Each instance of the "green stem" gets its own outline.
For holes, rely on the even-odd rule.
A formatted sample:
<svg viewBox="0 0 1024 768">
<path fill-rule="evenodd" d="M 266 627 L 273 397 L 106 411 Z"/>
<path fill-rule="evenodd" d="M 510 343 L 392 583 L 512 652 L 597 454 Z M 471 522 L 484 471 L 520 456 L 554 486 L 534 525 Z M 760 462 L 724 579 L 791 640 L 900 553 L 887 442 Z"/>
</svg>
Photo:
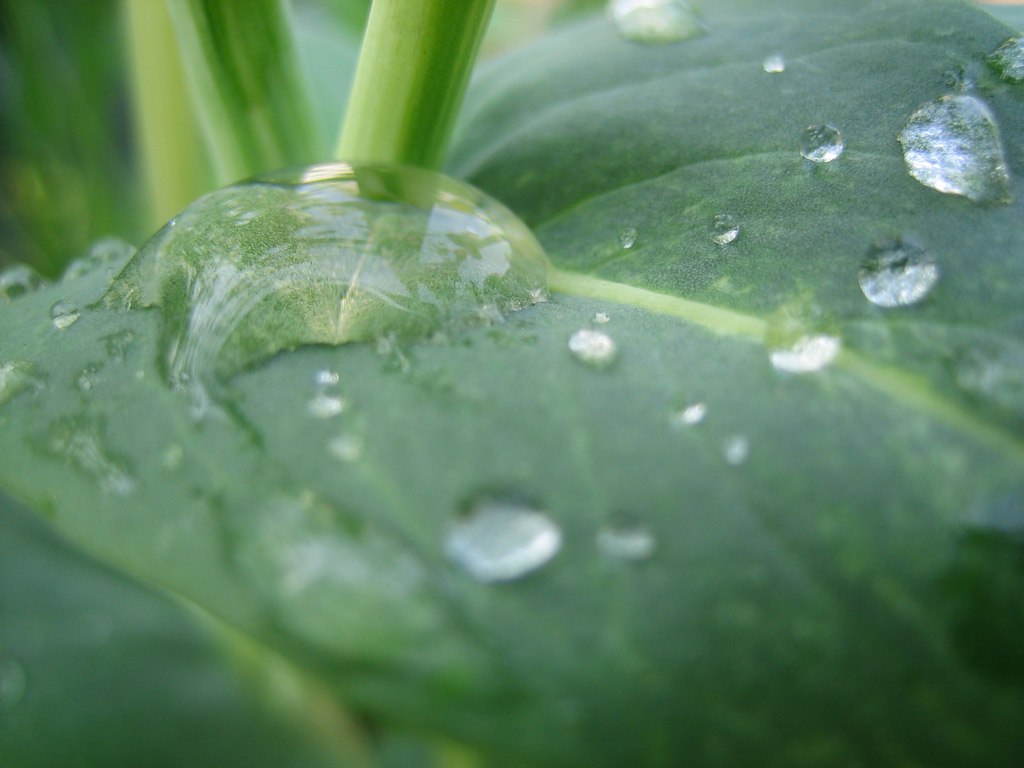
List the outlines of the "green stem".
<svg viewBox="0 0 1024 768">
<path fill-rule="evenodd" d="M 187 91 L 182 63 L 165 3 L 160 0 L 124 0 L 123 7 L 132 77 L 131 88 L 137 153 L 145 180 L 147 207 L 144 224 L 147 230 L 156 229 L 208 189 L 209 181 L 199 130 Z"/>
<path fill-rule="evenodd" d="M 495 0 L 374 0 L 336 156 L 346 161 L 397 162 L 435 170 L 439 169 Z"/>
<path fill-rule="evenodd" d="M 189 77 L 193 98 L 220 185 L 284 166 L 312 162 L 317 156 L 320 146 L 310 108 L 307 89 L 296 58 L 290 20 L 282 0 L 167 0 Z"/>
</svg>

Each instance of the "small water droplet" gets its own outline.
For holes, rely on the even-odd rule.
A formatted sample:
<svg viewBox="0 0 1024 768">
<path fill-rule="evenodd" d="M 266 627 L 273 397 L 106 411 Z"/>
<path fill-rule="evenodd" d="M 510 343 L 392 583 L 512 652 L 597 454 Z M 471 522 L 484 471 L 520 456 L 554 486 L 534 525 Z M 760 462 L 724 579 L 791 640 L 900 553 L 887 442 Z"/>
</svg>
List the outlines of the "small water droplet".
<svg viewBox="0 0 1024 768">
<path fill-rule="evenodd" d="M 166 447 L 161 456 L 161 462 L 165 468 L 170 471 L 177 471 L 182 465 L 184 457 L 184 449 L 179 443 L 172 443 Z"/>
<path fill-rule="evenodd" d="M 801 155 L 807 159 L 817 163 L 827 163 L 835 160 L 845 151 L 845 142 L 840 132 L 831 125 L 823 124 L 808 127 L 801 135 L 800 148 Z"/>
<path fill-rule="evenodd" d="M 597 546 L 605 556 L 617 559 L 636 561 L 648 559 L 653 555 L 656 548 L 656 540 L 651 530 L 640 521 L 629 515 L 619 515 L 599 530 L 596 539 Z"/>
<path fill-rule="evenodd" d="M 762 66 L 764 71 L 767 73 L 781 73 L 785 71 L 786 65 L 784 57 L 779 54 L 774 54 L 766 57 L 763 62 Z"/>
<path fill-rule="evenodd" d="M 77 306 L 72 302 L 66 299 L 59 301 L 52 305 L 50 312 L 51 321 L 57 329 L 63 331 L 75 323 L 80 318 L 80 312 Z"/>
<path fill-rule="evenodd" d="M 707 407 L 705 403 L 701 402 L 697 402 L 692 404 L 681 410 L 671 414 L 669 418 L 670 425 L 675 428 L 680 428 L 693 426 L 702 422 L 707 414 Z"/>
<path fill-rule="evenodd" d="M 111 286 L 104 299 L 108 306 L 125 309 L 155 306 L 163 308 L 163 351 L 169 384 L 192 395 L 197 417 L 214 407 L 225 382 L 239 371 L 262 362 L 277 352 L 310 344 L 374 343 L 383 337 L 408 345 L 441 331 L 450 334 L 485 324 L 480 307 L 496 307 L 503 315 L 546 299 L 547 259 L 530 230 L 499 202 L 464 183 L 425 170 L 389 165 L 331 163 L 277 172 L 207 194 L 179 215 L 177 226 L 167 226 L 147 242 Z M 240 214 L 248 214 L 245 226 L 237 226 Z"/>
<path fill-rule="evenodd" d="M 323 419 L 331 418 L 340 415 L 344 410 L 346 406 L 346 401 L 340 396 L 329 394 L 321 391 L 308 401 L 307 406 L 308 411 L 314 418 Z"/>
<path fill-rule="evenodd" d="M 964 196 L 976 202 L 995 203 L 1011 203 L 1010 181 L 1002 144 L 994 116 L 986 104 L 975 96 L 964 94 L 952 94 L 928 103 L 912 115 L 898 137 L 902 145 L 905 162 L 911 176 L 926 186 L 944 193 Z"/>
<path fill-rule="evenodd" d="M 859 285 L 865 297 L 875 305 L 886 308 L 907 306 L 918 302 L 925 298 L 939 279 L 940 273 L 937 263 L 920 245 L 907 238 L 897 238 L 876 243 L 870 249 L 858 274 Z"/>
<path fill-rule="evenodd" d="M 635 228 L 630 227 L 621 231 L 619 235 L 619 243 L 623 249 L 632 249 L 636 243 L 639 234 Z"/>
<path fill-rule="evenodd" d="M 719 214 L 713 218 L 710 230 L 712 239 L 717 245 L 724 246 L 733 242 L 739 236 L 740 228 L 736 221 L 734 216 L 730 214 Z"/>
<path fill-rule="evenodd" d="M 134 342 L 134 334 L 130 331 L 126 330 L 105 336 L 103 339 L 105 348 L 109 357 L 118 362 L 123 362 L 128 352 L 131 348 Z"/>
<path fill-rule="evenodd" d="M 334 371 L 328 369 L 324 369 L 317 372 L 315 376 L 315 381 L 318 386 L 325 387 L 329 387 L 338 385 L 340 381 L 340 374 Z"/>
<path fill-rule="evenodd" d="M 731 465 L 736 466 L 743 464 L 747 460 L 750 450 L 750 443 L 748 437 L 741 435 L 734 435 L 726 440 L 724 444 L 724 456 L 727 463 Z"/>
<path fill-rule="evenodd" d="M 5 303 L 25 294 L 30 293 L 44 287 L 46 283 L 42 277 L 30 267 L 21 264 L 17 264 L 4 269 L 0 274 L 0 303 Z"/>
<path fill-rule="evenodd" d="M 665 43 L 680 42 L 703 34 L 707 29 L 684 0 L 609 0 L 608 13 L 622 36 L 631 41 L 645 43 Z"/>
<path fill-rule="evenodd" d="M 569 350 L 576 358 L 585 363 L 597 367 L 604 367 L 610 365 L 615 359 L 617 352 L 617 347 L 610 336 L 602 332 L 590 329 L 580 329 L 571 336 L 568 343 Z"/>
<path fill-rule="evenodd" d="M 489 499 L 477 504 L 468 515 L 456 522 L 449 531 L 445 543 L 446 553 L 473 577 L 479 581 L 488 583 L 509 581 L 521 578 L 548 563 L 560 550 L 562 543 L 561 529 L 543 512 L 517 502 Z"/>
<path fill-rule="evenodd" d="M 61 420 L 53 425 L 47 447 L 55 454 L 65 459 L 94 477 L 98 482 L 102 492 L 121 496 L 130 494 L 136 488 L 136 481 L 128 473 L 122 464 L 109 456 L 96 429 L 70 420 Z"/>
<path fill-rule="evenodd" d="M 347 434 L 343 434 L 333 438 L 328 442 L 327 447 L 330 454 L 340 461 L 347 463 L 352 463 L 357 461 L 362 457 L 363 451 L 363 445 L 362 441 L 358 436 Z"/>
<path fill-rule="evenodd" d="M 79 390 L 86 392 L 90 390 L 98 383 L 100 371 L 99 367 L 95 365 L 89 365 L 82 369 L 79 373 L 76 379 L 76 385 Z"/>
<path fill-rule="evenodd" d="M 593 316 L 592 322 L 596 324 L 606 324 L 610 321 L 610 317 L 607 313 L 603 312 L 598 312 Z"/>
<path fill-rule="evenodd" d="M 70 262 L 66 268 L 61 278 L 61 282 L 68 282 L 102 269 L 108 278 L 112 278 L 123 268 L 136 252 L 134 246 L 120 239 L 111 237 L 103 239 L 93 244 L 88 253 L 84 256 Z"/>
<path fill-rule="evenodd" d="M 1004 79 L 1014 82 L 1021 82 L 1024 78 L 1024 37 L 1017 36 L 1008 40 L 993 51 L 987 58 L 988 64 L 998 71 Z"/>
<path fill-rule="evenodd" d="M 0 659 L 0 712 L 9 712 L 19 705 L 24 698 L 27 688 L 27 676 L 23 666 L 13 658 L 5 657 Z"/>
<path fill-rule="evenodd" d="M 32 389 L 37 389 L 42 385 L 36 374 L 36 366 L 32 363 L 24 361 L 11 361 L 0 365 L 0 405 L 4 404 L 23 392 Z"/>
<path fill-rule="evenodd" d="M 826 335 L 801 336 L 789 349 L 778 349 L 771 352 L 770 357 L 771 364 L 776 370 L 788 373 L 801 374 L 819 371 L 831 364 L 840 351 L 841 343 L 837 337 Z"/>
</svg>

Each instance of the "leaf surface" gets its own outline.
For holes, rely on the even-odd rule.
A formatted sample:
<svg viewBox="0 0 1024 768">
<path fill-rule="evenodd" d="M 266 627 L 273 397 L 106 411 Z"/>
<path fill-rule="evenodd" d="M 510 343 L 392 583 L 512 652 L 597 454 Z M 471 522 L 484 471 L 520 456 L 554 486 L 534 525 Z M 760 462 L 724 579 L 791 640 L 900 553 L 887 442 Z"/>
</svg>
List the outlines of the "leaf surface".
<svg viewBox="0 0 1024 768">
<path fill-rule="evenodd" d="M 102 275 L 59 285 L 0 308 L 0 363 L 18 361 L 19 382 L 0 409 L 0 481 L 97 555 L 191 600 L 323 677 L 356 705 L 395 722 L 431 729 L 536 765 L 805 766 L 1020 764 L 1024 701 L 1020 638 L 1024 511 L 1023 211 L 1024 88 L 1001 80 L 983 61 L 1011 32 L 980 10 L 939 0 L 733 2 L 703 4 L 707 35 L 655 48 L 622 41 L 605 19 L 586 22 L 489 67 L 476 80 L 449 167 L 514 208 L 534 229 L 552 259 L 552 300 L 443 342 L 380 350 L 364 345 L 300 348 L 230 379 L 231 417 L 195 423 L 160 371 L 160 311 L 91 309 L 62 331 L 47 316 L 58 298 L 90 306 L 107 288 Z M 952 92 L 965 71 L 997 118 L 1016 203 L 984 206 L 925 187 L 908 174 L 896 136 L 919 107 Z M 559 527 L 563 544 L 549 564 L 512 583 L 480 584 L 446 554 L 446 540 L 463 510 L 487 495 L 527 500 Z M 941 277 L 924 300 L 885 310 L 864 298 L 857 276 L 873 242 L 912 236 L 937 262 Z M 807 335 L 841 340 L 832 365 L 801 375 L 775 369 L 771 353 Z M 626 514 L 653 536 L 653 555 L 636 561 L 608 555 L 607 531 Z M 845 137 L 846 152 L 827 166 L 800 157 L 800 133 L 817 123 L 834 125 Z M 571 356 L 568 340 L 584 327 L 609 334 L 619 351 L 613 364 L 598 369 Z M 310 414 L 319 371 L 337 372 L 345 408 L 330 419 Z M 740 233 L 724 246 L 713 241 L 715 216 L 732 215 Z M 767 74 L 761 65 L 773 53 L 785 56 L 786 72 Z M 700 402 L 707 414 L 693 425 L 678 413 Z M 625 229 L 637 231 L 632 248 L 620 244 Z"/>
</svg>

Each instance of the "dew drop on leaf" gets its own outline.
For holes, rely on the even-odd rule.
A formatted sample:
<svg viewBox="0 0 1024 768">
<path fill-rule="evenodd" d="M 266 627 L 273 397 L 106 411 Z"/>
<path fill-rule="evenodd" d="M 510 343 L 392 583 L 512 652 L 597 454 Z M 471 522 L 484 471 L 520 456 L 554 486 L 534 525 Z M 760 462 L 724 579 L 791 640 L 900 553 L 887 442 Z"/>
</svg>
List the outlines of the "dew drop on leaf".
<svg viewBox="0 0 1024 768">
<path fill-rule="evenodd" d="M 182 445 L 177 443 L 172 443 L 165 448 L 161 456 L 161 462 L 168 471 L 176 471 L 181 468 L 184 458 L 184 449 Z"/>
<path fill-rule="evenodd" d="M 610 0 L 607 13 L 623 37 L 631 41 L 645 43 L 667 43 L 680 42 L 701 35 L 706 31 L 706 27 L 684 0 Z"/>
<path fill-rule="evenodd" d="M 134 491 L 136 482 L 123 465 L 109 455 L 96 429 L 90 425 L 80 424 L 69 418 L 56 422 L 51 429 L 47 449 L 53 454 L 64 459 L 93 477 L 98 483 L 102 493 L 124 496 Z"/>
<path fill-rule="evenodd" d="M 787 373 L 801 374 L 819 371 L 828 366 L 837 356 L 841 347 L 840 341 L 837 337 L 826 335 L 808 335 L 800 338 L 789 348 L 773 350 L 770 355 L 770 362 L 776 370 Z"/>
<path fill-rule="evenodd" d="M 656 548 L 656 540 L 652 531 L 643 523 L 631 515 L 618 515 L 599 530 L 596 537 L 597 548 L 606 556 L 615 559 L 635 561 L 648 559 L 653 555 Z"/>
<path fill-rule="evenodd" d="M 36 272 L 30 267 L 21 264 L 17 264 L 0 271 L 0 304 L 8 302 L 20 296 L 34 291 L 45 286 L 47 282 Z"/>
<path fill-rule="evenodd" d="M 737 466 L 745 462 L 749 456 L 750 448 L 750 443 L 748 438 L 743 435 L 734 435 L 726 440 L 723 447 L 725 460 L 730 465 Z"/>
<path fill-rule="evenodd" d="M 477 504 L 449 530 L 445 543 L 445 550 L 448 556 L 478 581 L 490 583 L 516 580 L 545 565 L 559 552 L 562 544 L 561 529 L 543 512 L 519 502 L 494 499 L 486 499 Z"/>
<path fill-rule="evenodd" d="M 730 214 L 719 214 L 713 218 L 710 230 L 712 240 L 720 246 L 724 246 L 736 240 L 740 232 L 740 228 L 736 221 L 734 216 Z"/>
<path fill-rule="evenodd" d="M 786 63 L 784 57 L 779 54 L 774 54 L 766 57 L 763 62 L 762 66 L 763 70 L 767 73 L 775 74 L 784 72 L 786 68 Z"/>
<path fill-rule="evenodd" d="M 989 65 L 999 72 L 1004 79 L 1013 82 L 1019 82 L 1024 80 L 1024 37 L 1017 36 L 1008 40 L 993 51 L 987 58 Z"/>
<path fill-rule="evenodd" d="M 76 378 L 76 387 L 83 392 L 87 392 L 93 389 L 99 380 L 100 368 L 95 365 L 88 365 L 81 370 Z"/>
<path fill-rule="evenodd" d="M 608 334 L 591 329 L 580 329 L 571 336 L 568 343 L 569 350 L 576 358 L 582 362 L 595 367 L 605 367 L 614 362 L 617 354 L 616 344 Z"/>
<path fill-rule="evenodd" d="M 76 304 L 66 299 L 60 300 L 53 304 L 50 310 L 50 317 L 53 325 L 59 330 L 63 331 L 75 323 L 80 317 L 80 311 Z"/>
<path fill-rule="evenodd" d="M 902 307 L 917 303 L 926 297 L 939 279 L 940 272 L 937 263 L 918 243 L 906 238 L 896 238 L 873 244 L 865 259 L 858 274 L 859 285 L 865 297 L 875 305 L 886 308 Z"/>
<path fill-rule="evenodd" d="M 332 163 L 278 172 L 216 191 L 198 200 L 144 245 L 111 287 L 104 299 L 109 306 L 126 309 L 159 305 L 163 311 L 163 351 L 171 385 L 191 392 L 198 415 L 215 395 L 217 383 L 281 350 L 308 344 L 370 343 L 388 336 L 403 344 L 443 331 L 450 333 L 481 325 L 480 307 L 492 306 L 504 314 L 546 300 L 546 257 L 530 231 L 504 206 L 468 185 L 431 172 L 397 166 Z"/>
<path fill-rule="evenodd" d="M 127 354 L 134 343 L 134 334 L 130 331 L 126 330 L 108 335 L 103 338 L 104 346 L 109 358 L 118 362 L 123 362 Z"/>
<path fill-rule="evenodd" d="M 910 175 L 924 185 L 943 193 L 959 195 L 980 203 L 1008 203 L 1012 201 L 1009 174 L 999 133 L 994 116 L 988 106 L 975 96 L 964 94 L 946 95 L 925 105 L 912 115 L 898 136 Z"/>
<path fill-rule="evenodd" d="M 635 228 L 630 227 L 621 231 L 619 235 L 619 243 L 623 249 L 632 249 L 637 240 L 638 233 Z"/>
<path fill-rule="evenodd" d="M 824 124 L 807 127 L 801 136 L 800 145 L 801 155 L 807 159 L 817 163 L 827 163 L 835 160 L 845 151 L 845 142 L 840 132 L 832 126 Z"/>
<path fill-rule="evenodd" d="M 36 366 L 32 363 L 24 361 L 11 361 L 4 363 L 0 363 L 0 405 L 4 404 L 25 391 L 38 388 L 42 385 L 36 374 Z"/>
<path fill-rule="evenodd" d="M 27 689 L 27 676 L 23 666 L 16 660 L 10 657 L 0 657 L 0 713 L 10 712 L 23 701 Z"/>
<path fill-rule="evenodd" d="M 596 312 L 592 320 L 593 324 L 606 324 L 610 321 L 610 317 L 607 313 L 603 312 Z"/>
<path fill-rule="evenodd" d="M 342 397 L 324 392 L 319 392 L 307 402 L 307 409 L 311 416 L 320 419 L 328 419 L 339 415 L 345 410 L 346 402 Z"/>
<path fill-rule="evenodd" d="M 670 415 L 669 420 L 670 425 L 675 428 L 682 428 L 694 426 L 702 422 L 707 414 L 707 405 L 702 402 L 697 402 L 692 404 L 681 410 L 675 412 Z"/>
<path fill-rule="evenodd" d="M 328 452 L 335 458 L 344 463 L 352 463 L 357 461 L 362 457 L 363 449 L 363 444 L 361 439 L 357 436 L 349 434 L 342 434 L 331 439 L 327 444 Z"/>
<path fill-rule="evenodd" d="M 66 268 L 61 278 L 61 282 L 68 282 L 91 274 L 98 270 L 103 270 L 108 278 L 113 278 L 135 254 L 135 248 L 129 243 L 118 238 L 106 238 L 93 244 L 87 254 L 70 262 Z"/>
</svg>

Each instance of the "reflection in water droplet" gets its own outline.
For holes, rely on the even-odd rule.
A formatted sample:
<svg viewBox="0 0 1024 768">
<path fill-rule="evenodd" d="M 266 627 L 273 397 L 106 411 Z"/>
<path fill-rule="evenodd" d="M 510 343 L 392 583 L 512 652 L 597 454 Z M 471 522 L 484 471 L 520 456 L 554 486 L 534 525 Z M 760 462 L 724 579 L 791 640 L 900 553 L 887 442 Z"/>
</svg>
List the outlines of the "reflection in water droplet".
<svg viewBox="0 0 1024 768">
<path fill-rule="evenodd" d="M 27 676 L 23 666 L 13 658 L 3 656 L 0 660 L 0 713 L 9 712 L 19 705 L 24 698 L 27 688 Z"/>
<path fill-rule="evenodd" d="M 51 321 L 56 328 L 63 331 L 75 323 L 80 318 L 80 312 L 76 305 L 68 300 L 61 300 L 52 305 L 50 312 Z"/>
<path fill-rule="evenodd" d="M 79 373 L 76 379 L 76 385 L 79 390 L 86 392 L 90 390 L 98 383 L 100 371 L 99 367 L 95 365 L 89 365 L 82 369 Z"/>
<path fill-rule="evenodd" d="M 705 403 L 699 402 L 690 405 L 682 410 L 672 413 L 669 420 L 671 426 L 677 428 L 693 426 L 703 421 L 707 414 L 707 407 Z"/>
<path fill-rule="evenodd" d="M 37 389 L 42 385 L 36 374 L 36 366 L 32 363 L 24 361 L 11 361 L 0 365 L 0 405 L 3 405 L 18 395 L 30 389 Z"/>
<path fill-rule="evenodd" d="M 606 324 L 610 321 L 610 317 L 607 313 L 603 312 L 598 312 L 593 316 L 592 322 L 596 324 Z"/>
<path fill-rule="evenodd" d="M 20 296 L 37 290 L 46 284 L 42 277 L 31 268 L 25 265 L 17 264 L 4 269 L 0 274 L 0 303 L 8 302 Z"/>
<path fill-rule="evenodd" d="M 907 238 L 898 238 L 875 243 L 868 253 L 857 276 L 861 290 L 867 299 L 877 306 L 888 308 L 907 306 L 918 302 L 925 298 L 939 279 L 940 273 L 937 263 L 920 245 Z"/>
<path fill-rule="evenodd" d="M 656 547 L 656 539 L 648 527 L 632 516 L 620 515 L 599 530 L 596 539 L 597 546 L 603 554 L 611 558 L 635 561 L 647 559 L 653 555 Z"/>
<path fill-rule="evenodd" d="M 780 349 L 772 351 L 770 358 L 771 364 L 776 370 L 788 373 L 801 374 L 819 371 L 828 366 L 836 357 L 840 350 L 841 344 L 838 338 L 827 335 L 815 335 L 813 336 L 804 336 L 797 340 L 793 346 L 787 349 Z"/>
<path fill-rule="evenodd" d="M 323 419 L 331 418 L 342 413 L 346 406 L 346 402 L 342 397 L 322 392 L 320 392 L 308 401 L 307 408 L 309 412 L 314 418 Z"/>
<path fill-rule="evenodd" d="M 347 434 L 343 434 L 333 438 L 328 442 L 327 447 L 330 454 L 337 459 L 345 463 L 350 463 L 358 461 L 362 457 L 363 449 L 363 445 L 362 441 L 358 436 Z"/>
<path fill-rule="evenodd" d="M 71 420 L 61 420 L 52 427 L 47 448 L 55 454 L 65 459 L 94 477 L 97 481 L 102 492 L 117 495 L 127 495 L 135 489 L 136 483 L 123 466 L 107 454 L 96 429 L 78 424 Z"/>
<path fill-rule="evenodd" d="M 166 367 L 172 385 L 190 391 L 200 415 L 220 381 L 278 351 L 303 345 L 371 342 L 391 334 L 400 344 L 481 325 L 480 307 L 491 304 L 503 313 L 522 309 L 546 298 L 546 257 L 531 232 L 502 205 L 467 185 L 431 172 L 403 167 L 333 163 L 278 173 L 216 191 L 200 199 L 144 245 L 104 297 L 109 306 L 124 308 L 159 306 L 163 308 Z"/>
<path fill-rule="evenodd" d="M 740 435 L 734 435 L 725 441 L 724 446 L 724 456 L 727 462 L 731 465 L 737 466 L 745 462 L 749 455 L 750 449 L 750 443 L 747 437 Z"/>
<path fill-rule="evenodd" d="M 910 175 L 926 186 L 947 194 L 962 195 L 976 202 L 1007 203 L 1011 201 L 1010 182 L 1003 147 L 994 117 L 987 105 L 975 96 L 955 93 L 929 103 L 914 113 L 898 136 L 903 148 L 905 162 Z"/>
<path fill-rule="evenodd" d="M 608 14 L 624 38 L 635 42 L 650 43 L 668 43 L 684 41 L 704 33 L 707 29 L 684 0 L 610 0 L 608 7 Z"/>
<path fill-rule="evenodd" d="M 802 156 L 809 160 L 819 163 L 826 163 L 834 161 L 842 154 L 845 148 L 845 143 L 840 131 L 829 125 L 823 124 L 808 127 L 801 136 L 800 149 Z"/>
<path fill-rule="evenodd" d="M 731 214 L 719 214 L 713 218 L 711 226 L 711 236 L 713 241 L 719 245 L 726 245 L 734 241 L 740 232 L 740 228 Z"/>
<path fill-rule="evenodd" d="M 604 367 L 610 365 L 615 359 L 617 352 L 617 348 L 611 337 L 602 332 L 590 329 L 580 329 L 571 336 L 568 343 L 569 350 L 576 358 L 583 362 L 596 367 Z"/>
<path fill-rule="evenodd" d="M 135 254 L 135 248 L 131 244 L 117 238 L 110 237 L 99 241 L 94 244 L 86 255 L 70 262 L 66 268 L 61 278 L 61 282 L 66 282 L 83 277 L 97 270 L 103 269 L 108 278 L 113 278 Z"/>
<path fill-rule="evenodd" d="M 637 240 L 638 234 L 637 230 L 634 228 L 625 228 L 619 235 L 619 240 L 620 244 L 623 249 L 632 249 Z"/>
<path fill-rule="evenodd" d="M 786 65 L 784 57 L 779 54 L 774 54 L 766 57 L 763 62 L 763 70 L 767 73 L 781 73 L 785 71 Z"/>
<path fill-rule="evenodd" d="M 500 582 L 518 579 L 548 563 L 561 550 L 562 534 L 558 526 L 544 513 L 520 503 L 490 499 L 477 504 L 468 515 L 456 522 L 449 531 L 445 543 L 446 553 L 473 577 L 482 582 Z"/>
<path fill-rule="evenodd" d="M 1024 37 L 1015 37 L 1008 40 L 992 52 L 987 58 L 988 63 L 1001 74 L 1003 78 L 1012 82 L 1019 82 L 1024 80 Z"/>
</svg>

